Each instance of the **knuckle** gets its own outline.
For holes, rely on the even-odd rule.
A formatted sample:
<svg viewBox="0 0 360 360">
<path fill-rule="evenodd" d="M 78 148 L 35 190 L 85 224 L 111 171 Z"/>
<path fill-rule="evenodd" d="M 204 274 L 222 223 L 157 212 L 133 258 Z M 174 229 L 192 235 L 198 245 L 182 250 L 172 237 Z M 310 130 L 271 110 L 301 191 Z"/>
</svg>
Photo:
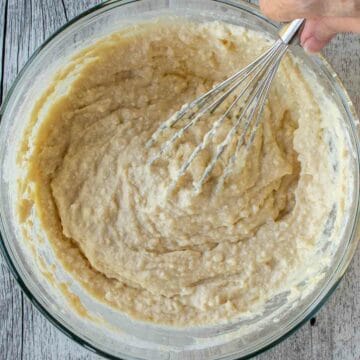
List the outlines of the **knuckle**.
<svg viewBox="0 0 360 360">
<path fill-rule="evenodd" d="M 274 7 L 270 1 L 264 0 L 260 0 L 260 8 L 264 15 L 271 17 L 273 13 L 273 7 Z"/>
<path fill-rule="evenodd" d="M 286 21 L 291 20 L 297 17 L 305 12 L 314 1 L 315 0 L 301 0 L 303 1 L 295 0 L 260 0 L 260 6 L 263 13 L 267 16 L 273 19 L 278 20 Z"/>
<path fill-rule="evenodd" d="M 330 16 L 351 16 L 356 15 L 359 13 L 360 7 L 360 1 L 358 0 L 338 0 L 327 3 L 327 8 L 325 9 L 326 13 Z"/>
<path fill-rule="evenodd" d="M 302 0 L 304 1 L 299 1 L 297 2 L 298 6 L 301 11 L 305 11 L 314 9 L 314 8 L 319 6 L 319 4 L 323 3 L 323 1 L 315 0 Z"/>
<path fill-rule="evenodd" d="M 347 0 L 349 3 L 350 14 L 354 14 L 359 15 L 360 11 L 360 1 L 358 0 Z M 341 0 L 343 1 L 345 0 Z"/>
<path fill-rule="evenodd" d="M 282 4 L 284 2 L 281 0 L 260 0 L 260 7 L 264 15 L 272 19 L 277 20 L 281 20 L 282 18 L 284 8 Z"/>
</svg>

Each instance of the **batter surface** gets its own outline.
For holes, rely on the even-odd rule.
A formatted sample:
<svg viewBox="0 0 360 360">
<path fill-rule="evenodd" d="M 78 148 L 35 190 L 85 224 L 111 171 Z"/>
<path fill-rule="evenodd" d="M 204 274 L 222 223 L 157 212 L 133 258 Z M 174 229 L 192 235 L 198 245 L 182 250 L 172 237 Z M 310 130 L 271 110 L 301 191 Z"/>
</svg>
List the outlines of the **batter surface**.
<svg viewBox="0 0 360 360">
<path fill-rule="evenodd" d="M 201 175 L 217 145 L 232 125 L 227 124 L 206 150 L 194 162 L 172 193 L 166 192 L 177 171 L 209 128 L 210 121 L 205 120 L 185 134 L 164 158 L 149 166 L 148 161 L 157 148 L 146 149 L 145 144 L 159 125 L 182 106 L 247 64 L 269 47 L 269 42 L 259 34 L 221 23 L 200 24 L 180 22 L 139 25 L 106 38 L 77 56 L 70 68 L 64 72 L 76 71 L 75 79 L 62 98 L 50 106 L 36 136 L 34 149 L 29 160 L 28 182 L 33 184 L 33 198 L 38 214 L 59 258 L 70 272 L 94 295 L 133 317 L 152 322 L 184 326 L 223 321 L 250 311 L 280 291 L 287 288 L 320 237 L 333 204 L 342 196 L 338 191 L 340 182 L 332 165 L 329 147 L 324 138 L 324 131 L 333 120 L 318 104 L 311 89 L 291 57 L 286 57 L 274 82 L 264 113 L 264 120 L 243 165 L 236 164 L 233 172 L 222 187 L 215 192 L 218 176 L 222 171 L 225 161 L 220 161 L 201 192 L 194 195 L 192 183 Z"/>
</svg>

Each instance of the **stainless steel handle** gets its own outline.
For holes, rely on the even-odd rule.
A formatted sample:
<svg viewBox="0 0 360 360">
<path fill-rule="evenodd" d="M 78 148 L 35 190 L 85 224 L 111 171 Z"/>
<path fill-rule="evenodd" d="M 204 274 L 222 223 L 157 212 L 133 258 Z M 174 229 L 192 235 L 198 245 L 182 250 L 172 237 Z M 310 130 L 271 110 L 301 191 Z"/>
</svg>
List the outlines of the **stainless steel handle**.
<svg viewBox="0 0 360 360">
<path fill-rule="evenodd" d="M 290 44 L 295 38 L 305 21 L 305 19 L 297 19 L 283 26 L 279 32 L 279 35 L 282 40 L 285 44 Z"/>
</svg>

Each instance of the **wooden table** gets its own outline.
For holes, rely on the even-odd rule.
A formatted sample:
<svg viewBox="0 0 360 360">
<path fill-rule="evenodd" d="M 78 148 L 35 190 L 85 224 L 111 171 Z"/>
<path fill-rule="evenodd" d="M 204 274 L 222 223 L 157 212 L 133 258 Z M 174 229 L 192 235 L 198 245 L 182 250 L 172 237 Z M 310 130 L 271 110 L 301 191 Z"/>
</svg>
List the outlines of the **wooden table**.
<svg viewBox="0 0 360 360">
<path fill-rule="evenodd" d="M 298 331 L 279 345 L 258 357 L 258 360 L 328 360 L 332 359 L 347 360 L 360 360 L 360 249 L 359 249 L 346 276 L 335 293 L 312 321 L 306 324 Z M 35 360 L 100 359 L 70 340 L 53 326 L 37 311 L 23 294 L 8 270 L 4 260 L 0 256 L 0 359 L 14 360 L 23 359 Z M 19 71 L 36 48 L 52 33 L 69 20 L 83 11 L 100 2 L 100 0 L 0 0 L 0 62 L 1 72 L 0 103 L 6 94 Z M 350 35 L 340 35 L 325 49 L 325 54 L 345 84 L 360 115 L 360 36 Z"/>
</svg>

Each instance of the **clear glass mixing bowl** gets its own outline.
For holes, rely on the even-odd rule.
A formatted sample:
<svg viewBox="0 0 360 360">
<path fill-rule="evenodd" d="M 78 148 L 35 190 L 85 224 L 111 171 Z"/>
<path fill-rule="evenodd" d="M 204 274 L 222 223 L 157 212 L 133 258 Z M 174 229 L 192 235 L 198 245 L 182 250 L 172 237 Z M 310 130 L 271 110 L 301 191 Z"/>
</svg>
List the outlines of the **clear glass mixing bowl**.
<svg viewBox="0 0 360 360">
<path fill-rule="evenodd" d="M 32 244 L 37 256 L 32 253 L 19 228 L 16 212 L 16 180 L 21 169 L 17 168 L 16 153 L 37 94 L 41 94 L 46 88 L 55 71 L 69 60 L 72 55 L 107 34 L 131 24 L 169 14 L 186 17 L 198 21 L 220 20 L 276 35 L 277 26 L 262 16 L 257 8 L 242 1 L 221 0 L 124 0 L 106 2 L 83 14 L 63 27 L 36 52 L 18 76 L 1 110 L 0 146 L 1 179 L 0 190 L 1 232 L 2 236 L 1 247 L 9 266 L 21 287 L 36 307 L 58 328 L 81 345 L 100 354 L 114 358 L 137 359 L 224 359 L 245 358 L 256 354 L 272 346 L 289 335 L 317 311 L 339 282 L 348 266 L 355 251 L 360 232 L 359 219 L 359 124 L 353 107 L 340 81 L 322 57 L 309 57 L 302 50 L 294 48 L 293 52 L 313 74 L 337 106 L 343 117 L 347 135 L 346 141 L 353 154 L 353 191 L 349 214 L 343 227 L 340 238 L 335 247 L 325 243 L 322 251 L 330 254 L 332 259 L 322 270 L 322 279 L 302 296 L 301 287 L 309 286 L 306 281 L 298 286 L 300 295 L 296 301 L 288 302 L 285 294 L 281 294 L 267 304 L 265 314 L 251 318 L 236 320 L 225 325 L 180 329 L 151 325 L 131 320 L 120 313 L 95 300 L 80 287 L 58 263 L 44 233 L 42 241 L 33 240 Z M 68 282 L 70 291 L 78 295 L 87 311 L 95 320 L 80 316 L 68 303 L 62 292 L 48 281 L 49 275 L 58 282 Z M 39 256 L 43 267 L 50 269 L 48 275 L 39 269 Z M 33 214 L 35 223 L 37 214 Z M 39 226 L 36 231 L 42 231 Z"/>
</svg>

